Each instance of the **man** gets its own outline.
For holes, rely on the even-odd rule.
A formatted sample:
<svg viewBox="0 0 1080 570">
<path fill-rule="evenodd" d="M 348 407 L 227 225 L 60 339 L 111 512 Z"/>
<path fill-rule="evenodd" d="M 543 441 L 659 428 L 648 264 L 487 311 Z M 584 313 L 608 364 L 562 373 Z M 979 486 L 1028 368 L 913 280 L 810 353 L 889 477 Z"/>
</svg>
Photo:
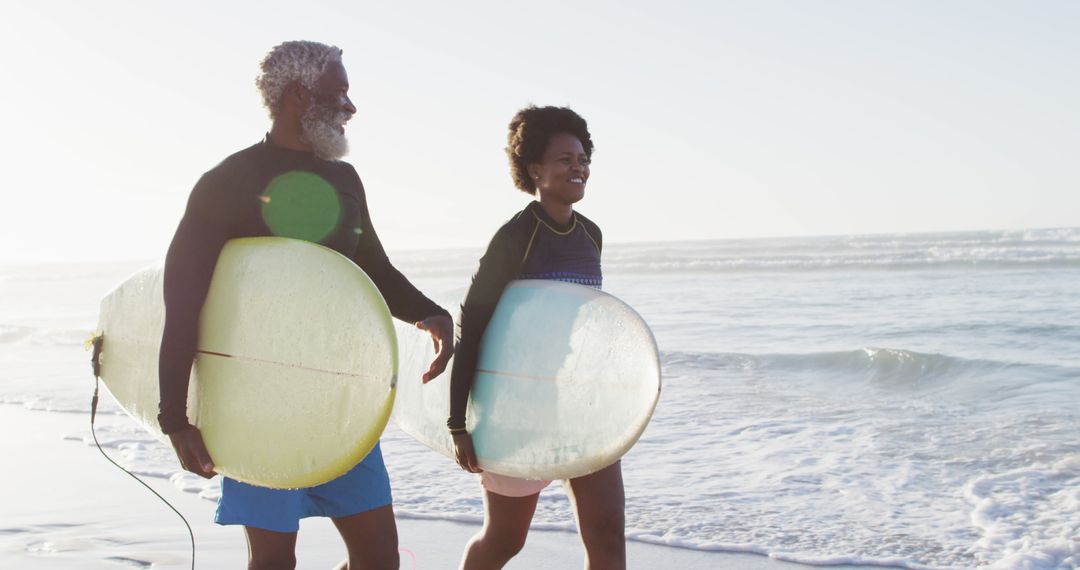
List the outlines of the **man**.
<svg viewBox="0 0 1080 570">
<path fill-rule="evenodd" d="M 227 240 L 242 237 L 278 235 L 318 242 L 351 258 L 370 276 L 386 300 L 393 315 L 431 333 L 438 351 L 423 381 L 441 374 L 451 356 L 453 327 L 449 313 L 425 297 L 391 265 L 372 226 L 361 181 L 352 166 L 338 160 L 348 152 L 343 126 L 356 111 L 348 96 L 348 79 L 338 48 L 314 42 L 284 42 L 265 55 L 256 83 L 272 120 L 272 128 L 264 140 L 229 157 L 201 177 L 194 189 L 166 257 L 164 290 L 166 319 L 159 360 L 160 405 L 159 424 L 169 437 L 183 468 L 209 479 L 215 471 L 199 430 L 187 422 L 186 403 L 190 372 L 196 348 L 198 314 L 205 299 L 218 254 Z M 397 536 L 389 485 L 379 446 L 346 475 L 318 487 L 296 490 L 274 490 L 255 487 L 225 478 L 215 520 L 220 524 L 243 524 L 249 547 L 249 568 L 294 568 L 298 519 L 308 516 L 330 516 L 345 541 L 349 557 L 343 568 L 398 568 Z M 291 180 L 301 180 L 320 189 L 292 188 L 288 200 L 270 200 L 271 189 L 275 193 Z"/>
</svg>

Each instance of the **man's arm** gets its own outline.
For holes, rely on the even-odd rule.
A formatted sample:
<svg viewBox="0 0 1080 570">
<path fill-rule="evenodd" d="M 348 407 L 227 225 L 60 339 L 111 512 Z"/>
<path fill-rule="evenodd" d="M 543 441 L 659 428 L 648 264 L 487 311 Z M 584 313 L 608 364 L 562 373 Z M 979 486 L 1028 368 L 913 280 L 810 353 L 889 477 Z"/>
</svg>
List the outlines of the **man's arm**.
<svg viewBox="0 0 1080 570">
<path fill-rule="evenodd" d="M 366 194 L 359 176 L 352 170 L 360 200 L 361 232 L 352 259 L 373 281 L 386 301 L 392 315 L 397 318 L 406 322 L 415 323 L 432 316 L 440 315 L 450 317 L 450 313 L 425 296 L 392 265 L 379 239 L 372 222 L 366 199 Z"/>
<path fill-rule="evenodd" d="M 392 315 L 401 320 L 414 324 L 420 329 L 430 333 L 435 347 L 436 355 L 428 370 L 421 379 L 426 383 L 442 373 L 453 354 L 453 321 L 448 312 L 425 296 L 391 264 L 372 224 L 362 185 L 357 178 L 361 201 L 361 224 L 362 232 L 352 259 L 372 280 L 386 301 Z"/>
<path fill-rule="evenodd" d="M 386 301 L 392 315 L 401 320 L 412 323 L 437 315 L 450 316 L 449 312 L 432 301 L 417 289 L 411 282 L 392 265 L 381 244 L 369 217 L 365 214 L 363 222 L 363 231 L 352 259 L 373 281 Z"/>
<path fill-rule="evenodd" d="M 223 203 L 224 194 L 209 172 L 198 183 L 192 193 L 185 214 L 178 227 L 166 256 L 164 275 L 165 322 L 159 355 L 159 424 L 163 432 L 170 436 L 183 468 L 205 477 L 213 476 L 213 466 L 198 430 L 188 423 L 187 402 L 190 375 L 197 345 L 198 319 L 209 288 L 217 258 L 228 237 L 228 204 Z"/>
</svg>

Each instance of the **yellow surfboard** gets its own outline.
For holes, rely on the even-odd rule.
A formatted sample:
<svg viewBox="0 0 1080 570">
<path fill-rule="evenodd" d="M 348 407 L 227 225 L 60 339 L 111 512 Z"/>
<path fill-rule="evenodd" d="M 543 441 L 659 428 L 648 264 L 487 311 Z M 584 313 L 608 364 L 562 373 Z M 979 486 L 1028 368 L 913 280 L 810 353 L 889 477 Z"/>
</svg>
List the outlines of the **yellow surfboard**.
<svg viewBox="0 0 1080 570">
<path fill-rule="evenodd" d="M 373 282 L 351 260 L 330 249 L 304 241 L 273 237 L 232 239 L 221 252 L 199 320 L 199 335 L 187 410 L 190 421 L 200 429 L 217 472 L 243 482 L 271 488 L 301 488 L 321 484 L 344 474 L 371 451 L 386 425 L 394 402 L 397 373 L 397 344 L 390 312 Z M 158 427 L 158 356 L 164 321 L 163 265 L 159 263 L 140 271 L 119 285 L 102 300 L 98 330 L 103 336 L 99 374 L 109 391 L 129 414 L 160 439 L 167 440 Z"/>
</svg>

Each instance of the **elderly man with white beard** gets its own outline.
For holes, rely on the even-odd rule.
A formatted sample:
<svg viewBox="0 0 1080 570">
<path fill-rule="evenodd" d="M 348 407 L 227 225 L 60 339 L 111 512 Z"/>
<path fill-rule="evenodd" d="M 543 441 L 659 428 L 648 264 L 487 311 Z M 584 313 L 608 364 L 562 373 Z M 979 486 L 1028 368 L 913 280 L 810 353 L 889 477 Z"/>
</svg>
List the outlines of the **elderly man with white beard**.
<svg viewBox="0 0 1080 570">
<path fill-rule="evenodd" d="M 209 479 L 215 470 L 199 430 L 188 422 L 186 407 L 189 378 L 196 349 L 197 322 L 220 250 L 227 240 L 240 237 L 283 236 L 319 243 L 351 258 L 373 279 L 394 316 L 431 333 L 438 351 L 423 379 L 427 381 L 444 371 L 453 349 L 453 326 L 449 313 L 423 295 L 390 263 L 372 225 L 361 180 L 352 166 L 339 160 L 348 151 L 344 127 L 356 110 L 348 96 L 348 80 L 339 48 L 314 42 L 298 41 L 280 44 L 265 56 L 256 83 L 273 123 L 265 139 L 232 155 L 199 178 L 166 256 L 164 290 L 166 318 L 159 359 L 160 427 L 168 435 L 184 469 Z M 299 490 L 275 490 L 251 486 L 225 477 L 215 519 L 220 524 L 243 524 L 249 548 L 249 568 L 295 568 L 295 547 L 299 518 L 314 516 L 330 517 L 346 542 L 348 557 L 342 568 L 398 568 L 397 536 L 389 484 L 379 445 L 348 473 L 326 484 Z"/>
</svg>

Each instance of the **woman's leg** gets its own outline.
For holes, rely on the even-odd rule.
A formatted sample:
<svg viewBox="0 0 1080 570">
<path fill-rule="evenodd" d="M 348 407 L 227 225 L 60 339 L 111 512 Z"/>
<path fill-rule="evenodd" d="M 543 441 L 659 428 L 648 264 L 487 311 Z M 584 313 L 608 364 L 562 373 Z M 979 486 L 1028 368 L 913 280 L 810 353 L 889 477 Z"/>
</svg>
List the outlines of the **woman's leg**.
<svg viewBox="0 0 1080 570">
<path fill-rule="evenodd" d="M 296 567 L 295 549 L 297 533 L 289 533 L 272 531 L 249 526 L 244 526 L 248 547 L 249 555 L 248 570 L 292 570 Z"/>
<path fill-rule="evenodd" d="M 521 550 L 525 542 L 538 499 L 539 493 L 523 497 L 508 497 L 484 490 L 485 522 L 481 531 L 471 539 L 466 548 L 461 565 L 461 570 L 495 570 L 500 569 Z"/>
<path fill-rule="evenodd" d="M 620 461 L 593 474 L 569 480 L 567 491 L 574 508 L 578 526 L 586 552 L 586 569 L 618 570 L 626 568 L 625 543 L 624 492 Z"/>
</svg>

